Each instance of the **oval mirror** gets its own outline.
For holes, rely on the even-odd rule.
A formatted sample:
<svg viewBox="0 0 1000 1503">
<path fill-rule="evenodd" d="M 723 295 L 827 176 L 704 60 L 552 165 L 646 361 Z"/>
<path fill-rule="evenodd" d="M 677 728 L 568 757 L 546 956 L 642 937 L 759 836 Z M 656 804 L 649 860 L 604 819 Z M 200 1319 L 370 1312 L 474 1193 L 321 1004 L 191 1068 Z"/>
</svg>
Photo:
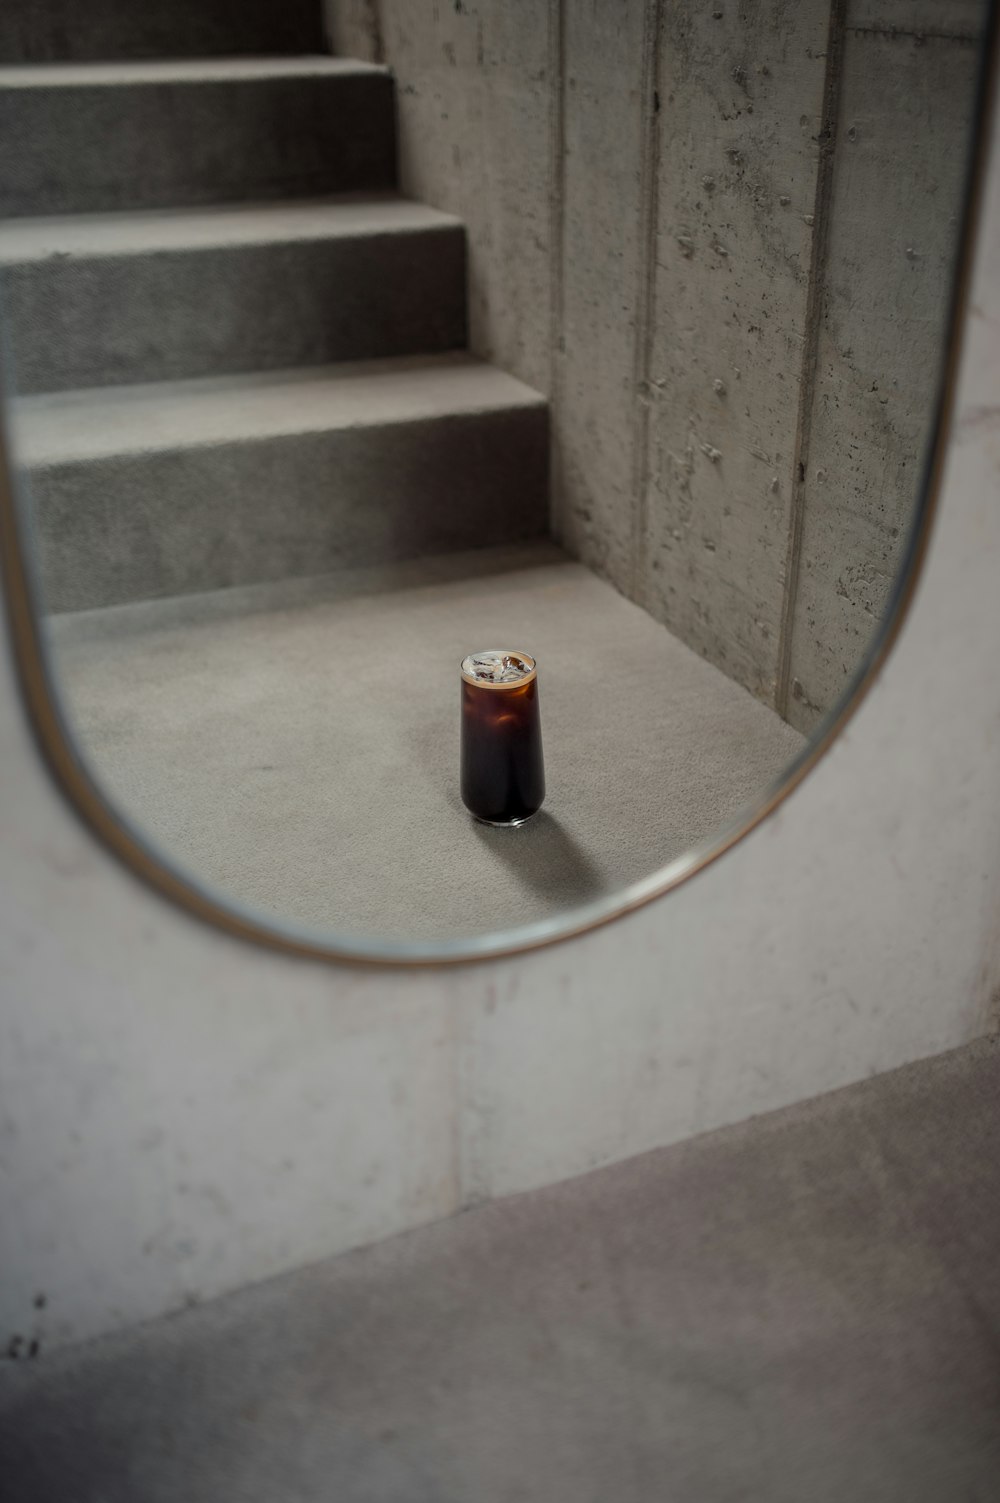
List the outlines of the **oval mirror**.
<svg viewBox="0 0 1000 1503">
<path fill-rule="evenodd" d="M 101 63 L 0 31 L 0 281 L 7 362 L 7 578 L 25 683 L 49 755 L 79 804 L 125 858 L 180 901 L 241 932 L 323 953 L 390 960 L 463 958 L 543 942 L 608 918 L 666 889 L 723 849 L 781 798 L 845 719 L 896 625 L 926 533 L 948 381 L 988 6 L 984 0 L 814 0 L 801 4 L 572 6 L 495 8 L 346 4 L 316 2 L 314 54 L 255 58 L 215 58 L 207 34 L 189 59 L 135 57 L 121 35 Z"/>
</svg>

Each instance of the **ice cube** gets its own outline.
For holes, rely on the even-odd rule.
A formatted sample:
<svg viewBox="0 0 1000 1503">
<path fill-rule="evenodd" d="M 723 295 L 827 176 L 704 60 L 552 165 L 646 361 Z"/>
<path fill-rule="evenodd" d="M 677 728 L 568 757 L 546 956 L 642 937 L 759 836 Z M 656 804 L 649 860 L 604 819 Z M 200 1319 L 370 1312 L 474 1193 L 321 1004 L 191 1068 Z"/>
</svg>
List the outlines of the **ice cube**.
<svg viewBox="0 0 1000 1503">
<path fill-rule="evenodd" d="M 482 682 L 498 684 L 505 683 L 515 683 L 529 676 L 534 670 L 534 662 L 520 653 L 498 650 L 489 650 L 470 655 L 464 661 L 462 667 L 465 674 Z"/>
</svg>

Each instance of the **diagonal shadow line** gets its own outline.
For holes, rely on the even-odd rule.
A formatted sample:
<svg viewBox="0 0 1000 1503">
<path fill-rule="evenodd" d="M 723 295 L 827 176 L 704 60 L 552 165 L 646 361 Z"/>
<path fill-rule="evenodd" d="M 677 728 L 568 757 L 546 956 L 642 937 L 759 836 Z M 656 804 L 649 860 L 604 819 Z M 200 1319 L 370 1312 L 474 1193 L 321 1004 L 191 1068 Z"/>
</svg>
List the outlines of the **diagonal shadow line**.
<svg viewBox="0 0 1000 1503">
<path fill-rule="evenodd" d="M 475 835 L 488 850 L 539 897 L 570 903 L 584 901 L 608 890 L 606 878 L 580 845 L 551 814 L 542 809 L 523 825 L 516 828 L 498 828 L 469 820 Z"/>
</svg>

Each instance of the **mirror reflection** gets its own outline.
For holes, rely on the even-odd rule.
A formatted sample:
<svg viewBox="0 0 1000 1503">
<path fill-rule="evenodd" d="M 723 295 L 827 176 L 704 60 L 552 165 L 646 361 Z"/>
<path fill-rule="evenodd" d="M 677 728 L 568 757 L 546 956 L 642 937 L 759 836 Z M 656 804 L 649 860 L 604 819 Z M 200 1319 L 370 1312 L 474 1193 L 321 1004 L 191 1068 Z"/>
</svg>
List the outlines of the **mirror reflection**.
<svg viewBox="0 0 1000 1503">
<path fill-rule="evenodd" d="M 711 838 L 775 784 L 842 699 L 891 605 L 920 498 L 941 380 L 974 114 L 986 0 L 812 0 L 796 6 L 563 5 L 557 37 L 539 8 L 399 3 L 316 3 L 316 54 L 246 58 L 129 54 L 127 6 L 106 56 L 27 62 L 0 30 L 0 131 L 0 267 L 8 377 L 7 421 L 59 694 L 80 747 L 111 802 L 174 864 L 236 903 L 332 940 L 427 941 L 505 932 L 615 896 Z M 468 667 L 491 652 L 513 664 L 508 681 Z"/>
</svg>

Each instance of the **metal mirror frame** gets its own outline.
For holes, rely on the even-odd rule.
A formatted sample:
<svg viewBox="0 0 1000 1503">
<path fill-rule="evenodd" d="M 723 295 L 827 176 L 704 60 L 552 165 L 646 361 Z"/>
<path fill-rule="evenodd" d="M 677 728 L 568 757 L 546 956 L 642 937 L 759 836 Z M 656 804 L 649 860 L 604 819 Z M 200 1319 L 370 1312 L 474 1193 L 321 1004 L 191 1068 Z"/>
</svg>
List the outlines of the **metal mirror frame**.
<svg viewBox="0 0 1000 1503">
<path fill-rule="evenodd" d="M 1000 61 L 1000 0 L 992 0 L 982 45 L 961 219 L 938 385 L 912 525 L 887 610 L 845 690 L 803 750 L 758 797 L 713 836 L 648 877 L 558 916 L 494 934 L 468 936 L 440 943 L 340 937 L 282 922 L 279 918 L 246 908 L 183 870 L 113 805 L 76 745 L 63 706 L 38 605 L 41 597 L 28 521 L 11 468 L 4 424 L 0 419 L 0 578 L 6 603 L 7 626 L 25 712 L 37 746 L 57 788 L 82 822 L 129 871 L 186 913 L 230 935 L 285 954 L 342 964 L 400 967 L 453 965 L 516 955 L 582 935 L 660 898 L 700 873 L 769 817 L 828 752 L 874 685 L 908 615 L 928 551 L 955 412 L 958 377 L 989 158 Z"/>
</svg>

